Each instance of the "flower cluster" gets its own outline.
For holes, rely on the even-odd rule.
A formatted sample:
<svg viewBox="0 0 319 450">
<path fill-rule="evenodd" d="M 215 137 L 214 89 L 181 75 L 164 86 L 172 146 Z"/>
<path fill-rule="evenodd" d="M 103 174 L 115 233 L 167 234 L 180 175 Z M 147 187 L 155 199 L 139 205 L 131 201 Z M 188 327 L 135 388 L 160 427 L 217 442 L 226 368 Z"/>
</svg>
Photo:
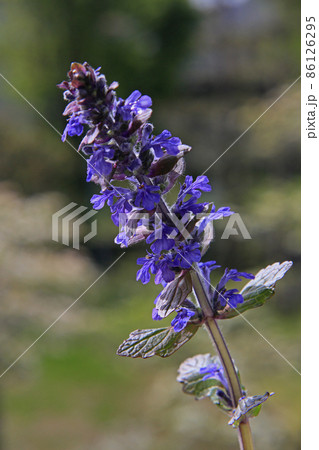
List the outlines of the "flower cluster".
<svg viewBox="0 0 319 450">
<path fill-rule="evenodd" d="M 152 99 L 137 90 L 124 100 L 115 94 L 119 85 L 116 81 L 109 85 L 98 69 L 93 69 L 89 64 L 72 63 L 68 81 L 64 81 L 58 86 L 64 90 L 64 99 L 69 102 L 63 114 L 69 117 L 62 139 L 66 140 L 68 136 L 80 136 L 85 134 L 78 148 L 87 158 L 87 181 L 96 183 L 101 187 L 100 194 L 93 195 L 91 202 L 94 209 L 99 210 L 108 204 L 114 224 L 120 227 L 120 231 L 114 241 L 124 247 L 143 240 L 151 246 L 146 256 L 138 259 L 137 264 L 142 266 L 137 273 L 137 280 L 145 284 L 150 281 L 151 275 L 155 275 L 155 283 L 165 286 L 183 271 L 190 270 L 194 263 L 199 263 L 206 280 L 212 270 L 218 267 L 214 261 L 200 264 L 204 251 L 205 231 L 211 222 L 233 214 L 229 207 L 223 207 L 216 210 L 214 204 L 200 201 L 202 194 L 212 191 L 207 176 L 199 176 L 195 180 L 190 176 L 186 176 L 181 186 L 175 203 L 169 209 L 163 197 L 174 185 L 182 174 L 185 166 L 183 156 L 191 148 L 182 144 L 181 140 L 165 130 L 158 135 L 153 135 L 153 125 L 148 121 L 152 113 Z M 226 271 L 217 288 L 220 293 L 213 301 L 222 307 L 227 303 L 234 308 L 241 300 L 240 295 L 233 290 L 226 291 L 225 285 L 228 280 L 235 280 L 240 276 L 251 277 L 241 272 Z M 181 331 L 194 316 L 192 309 L 181 307 L 171 325 L 176 332 Z M 160 231 L 157 218 L 161 216 Z M 144 219 L 147 215 L 147 227 Z"/>
</svg>

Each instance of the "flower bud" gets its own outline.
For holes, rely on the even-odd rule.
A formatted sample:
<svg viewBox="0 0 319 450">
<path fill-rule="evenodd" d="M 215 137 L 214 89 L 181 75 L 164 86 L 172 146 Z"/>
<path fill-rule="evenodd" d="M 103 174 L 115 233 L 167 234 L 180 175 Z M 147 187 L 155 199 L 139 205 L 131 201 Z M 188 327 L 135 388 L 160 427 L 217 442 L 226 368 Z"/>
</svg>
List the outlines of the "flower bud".
<svg viewBox="0 0 319 450">
<path fill-rule="evenodd" d="M 149 150 L 145 150 L 147 151 L 142 152 L 139 156 L 142 163 L 142 167 L 145 173 L 150 167 L 154 158 L 154 157 L 153 153 Z"/>
<path fill-rule="evenodd" d="M 147 175 L 151 178 L 169 173 L 174 167 L 179 159 L 177 155 L 166 155 L 162 157 L 156 162 L 151 165 L 150 170 Z"/>
<path fill-rule="evenodd" d="M 135 116 L 132 122 L 130 123 L 128 131 L 128 135 L 132 135 L 133 134 L 144 124 L 148 121 L 152 114 L 152 109 L 148 108 L 143 111 Z"/>
</svg>

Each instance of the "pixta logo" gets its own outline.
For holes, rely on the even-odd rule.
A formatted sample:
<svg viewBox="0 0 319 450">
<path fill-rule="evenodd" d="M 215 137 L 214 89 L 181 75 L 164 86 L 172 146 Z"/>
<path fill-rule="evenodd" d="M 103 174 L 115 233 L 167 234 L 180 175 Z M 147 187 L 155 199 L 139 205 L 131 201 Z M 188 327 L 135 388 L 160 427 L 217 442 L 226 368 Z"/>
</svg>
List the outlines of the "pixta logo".
<svg viewBox="0 0 319 450">
<path fill-rule="evenodd" d="M 130 216 L 125 213 L 119 213 L 119 242 L 127 244 L 132 243 L 136 243 L 143 239 L 151 233 L 154 233 L 154 239 L 163 239 L 163 230 L 165 226 L 161 213 L 150 214 L 146 212 L 135 212 Z M 187 227 L 193 217 L 189 212 L 185 214 L 180 218 L 175 214 L 170 212 L 167 216 L 173 224 L 175 228 L 172 232 L 165 236 L 169 239 L 175 239 L 178 234 L 185 240 L 195 239 Z M 248 240 L 252 238 L 239 213 L 234 213 L 229 217 L 223 233 L 221 239 L 227 239 L 231 236 L 241 235 L 243 239 Z M 213 223 L 216 220 L 210 219 L 210 213 L 200 213 L 195 215 L 197 220 L 208 220 L 205 226 L 210 222 L 212 227 L 212 237 L 215 233 Z"/>
<path fill-rule="evenodd" d="M 77 203 L 72 202 L 52 215 L 52 240 L 56 241 L 68 246 L 71 245 L 76 249 L 80 249 L 80 228 L 83 223 L 90 221 L 91 226 L 91 231 L 83 237 L 83 243 L 87 242 L 97 234 L 97 225 L 96 220 L 91 221 L 90 220 L 98 211 L 90 210 L 83 215 L 81 214 L 89 208 L 82 206 L 78 206 Z M 61 234 L 59 232 L 61 227 Z M 71 239 L 72 244 L 69 243 Z M 72 228 L 70 227 L 72 222 Z"/>
</svg>

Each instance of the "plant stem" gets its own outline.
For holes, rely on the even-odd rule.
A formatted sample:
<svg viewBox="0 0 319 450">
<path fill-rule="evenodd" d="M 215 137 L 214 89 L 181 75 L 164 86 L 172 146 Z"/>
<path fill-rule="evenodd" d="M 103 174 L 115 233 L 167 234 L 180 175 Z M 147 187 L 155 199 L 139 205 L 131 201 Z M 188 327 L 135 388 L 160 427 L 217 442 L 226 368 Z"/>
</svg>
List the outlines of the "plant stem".
<svg viewBox="0 0 319 450">
<path fill-rule="evenodd" d="M 199 274 L 201 273 L 198 264 L 194 264 L 193 267 L 192 276 L 193 288 L 195 296 L 203 312 L 205 319 L 205 324 L 209 335 L 213 342 L 225 372 L 227 380 L 233 408 L 236 408 L 239 400 L 243 395 L 240 382 L 226 343 L 216 321 L 213 316 L 213 311 L 207 295 L 206 288 L 202 278 Z M 238 437 L 241 450 L 253 450 L 253 445 L 251 432 L 248 418 L 245 418 L 240 424 L 238 430 Z"/>
<path fill-rule="evenodd" d="M 253 443 L 251 430 L 250 426 L 249 421 L 248 419 L 244 419 L 240 424 L 238 430 L 238 439 L 240 447 L 241 450 L 253 450 Z"/>
<path fill-rule="evenodd" d="M 191 272 L 192 276 L 193 288 L 196 297 L 206 319 L 205 323 L 208 333 L 211 338 L 216 349 L 224 369 L 228 383 L 232 402 L 233 408 L 237 408 L 238 401 L 243 395 L 239 379 L 227 346 L 221 332 L 213 315 L 213 311 L 207 296 L 206 289 L 202 279 L 199 274 L 201 273 L 200 268 L 196 262 L 193 266 L 195 270 Z M 253 445 L 251 432 L 248 418 L 245 418 L 240 424 L 238 430 L 238 437 L 240 448 L 240 450 L 253 450 Z M 159 204 L 163 214 L 170 220 L 170 210 L 166 203 L 162 198 Z"/>
</svg>

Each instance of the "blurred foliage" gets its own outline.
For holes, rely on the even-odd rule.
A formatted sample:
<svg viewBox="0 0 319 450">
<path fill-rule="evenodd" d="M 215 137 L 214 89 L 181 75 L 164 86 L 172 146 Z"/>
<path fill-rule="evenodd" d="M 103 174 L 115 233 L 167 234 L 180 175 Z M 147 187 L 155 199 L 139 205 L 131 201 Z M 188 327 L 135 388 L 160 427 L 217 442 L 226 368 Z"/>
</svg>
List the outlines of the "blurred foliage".
<svg viewBox="0 0 319 450">
<path fill-rule="evenodd" d="M 294 266 L 278 286 L 277 293 L 261 310 L 251 311 L 245 316 L 294 366 L 299 367 L 299 265 L 300 261 L 299 150 L 299 88 L 297 83 L 232 147 L 215 163 L 216 159 L 266 110 L 299 75 L 300 30 L 299 25 L 300 6 L 298 0 L 264 0 L 233 2 L 189 0 L 70 0 L 66 1 L 2 0 L 0 7 L 1 72 L 56 129 L 62 132 L 66 122 L 61 114 L 66 105 L 55 85 L 64 78 L 72 60 L 87 61 L 95 67 L 101 66 L 109 81 L 119 80 L 119 96 L 126 97 L 134 88 L 152 96 L 154 103 L 154 124 L 158 133 L 166 128 L 194 148 L 187 157 L 188 173 L 199 175 L 211 165 L 207 175 L 212 180 L 213 192 L 204 198 L 239 212 L 253 239 L 244 241 L 240 235 L 221 241 L 226 222 L 216 223 L 217 238 L 207 256 L 226 266 L 254 272 L 276 261 L 293 260 Z M 192 341 L 169 359 L 129 360 L 115 356 L 115 350 L 132 329 L 153 327 L 150 312 L 159 288 L 153 285 L 142 286 L 135 282 L 136 257 L 145 254 L 144 246 L 133 248 L 3 377 L 2 421 L 3 449 L 130 449 L 180 450 L 213 448 L 224 450 L 232 448 L 236 439 L 224 416 L 207 401 L 196 402 L 183 394 L 175 378 L 178 364 L 188 356 L 212 351 L 204 333 L 199 331 Z M 62 143 L 56 132 L 0 77 L 0 134 L 1 150 L 0 169 L 4 182 L 0 186 L 1 313 L 1 366 L 3 370 L 43 332 L 122 252 L 113 243 L 116 230 L 105 209 L 98 212 L 98 235 L 78 252 L 51 241 L 51 215 L 71 201 L 87 206 L 97 186 L 85 184 L 86 164 L 71 146 Z M 250 395 L 272 391 L 276 393 L 252 422 L 257 448 L 300 449 L 299 376 L 240 317 L 223 324 L 223 329 Z"/>
<path fill-rule="evenodd" d="M 25 94 L 30 93 L 32 99 L 55 121 L 57 93 L 52 87 L 64 77 L 71 61 L 87 61 L 94 67 L 102 66 L 109 80 L 118 79 L 121 83 L 123 96 L 129 94 L 131 90 L 140 89 L 151 94 L 169 94 L 177 83 L 176 70 L 180 61 L 185 57 L 197 16 L 185 0 L 160 0 L 155 1 L 139 0 L 132 2 L 128 0 L 89 1 L 85 0 L 58 0 L 46 2 L 39 0 L 29 0 L 25 2 L 4 0 L 2 7 L 5 19 L 1 27 L 2 41 L 2 50 L 7 76 L 15 82 Z"/>
</svg>

